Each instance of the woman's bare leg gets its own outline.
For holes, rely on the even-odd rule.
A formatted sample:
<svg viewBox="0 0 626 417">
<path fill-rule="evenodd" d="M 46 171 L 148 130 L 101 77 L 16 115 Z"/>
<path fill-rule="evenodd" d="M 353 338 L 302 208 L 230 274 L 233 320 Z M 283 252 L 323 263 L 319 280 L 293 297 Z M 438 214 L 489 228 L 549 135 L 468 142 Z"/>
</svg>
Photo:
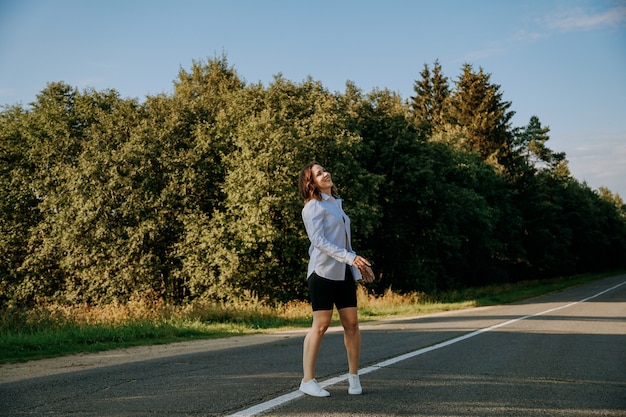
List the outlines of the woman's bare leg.
<svg viewBox="0 0 626 417">
<path fill-rule="evenodd" d="M 349 373 L 357 375 L 358 374 L 361 346 L 361 338 L 358 320 L 357 307 L 349 307 L 339 310 L 339 314 L 342 325 L 344 329 L 344 342 L 348 358 L 349 369 Z"/>
<path fill-rule="evenodd" d="M 303 381 L 307 382 L 315 377 L 315 366 L 321 343 L 324 335 L 329 325 L 332 318 L 333 310 L 321 310 L 313 312 L 313 323 L 304 340 L 303 355 L 303 366 L 304 376 Z"/>
</svg>

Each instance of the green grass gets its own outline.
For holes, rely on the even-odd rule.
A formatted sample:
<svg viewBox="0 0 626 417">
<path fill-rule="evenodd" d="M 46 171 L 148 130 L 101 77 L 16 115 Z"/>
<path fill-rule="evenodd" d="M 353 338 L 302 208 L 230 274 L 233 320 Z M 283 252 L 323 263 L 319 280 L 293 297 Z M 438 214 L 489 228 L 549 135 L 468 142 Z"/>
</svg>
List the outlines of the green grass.
<svg viewBox="0 0 626 417">
<path fill-rule="evenodd" d="M 103 324 L 93 325 L 66 325 L 53 329 L 42 329 L 30 332 L 5 332 L 0 343 L 0 363 L 22 362 L 29 360 L 47 358 L 83 352 L 94 352 L 134 346 L 160 344 L 200 339 L 227 337 L 236 335 L 254 333 L 253 327 L 246 323 L 205 323 L 198 320 L 193 321 L 185 320 L 172 320 L 168 322 L 147 321 L 112 326 Z"/>
<path fill-rule="evenodd" d="M 140 345 L 148 345 L 258 333 L 284 329 L 305 328 L 310 325 L 310 308 L 308 303 L 294 303 L 271 307 L 254 300 L 242 305 L 219 306 L 196 303 L 185 306 L 169 306 L 162 303 L 139 300 L 128 304 L 98 307 L 46 305 L 27 311 L 4 311 L 0 320 L 0 363 L 12 363 L 84 352 L 94 352 Z M 360 287 L 359 294 L 359 315 L 362 322 L 387 318 L 410 316 L 482 306 L 506 304 L 561 290 L 615 274 L 586 275 L 537 281 L 528 281 L 432 294 L 417 293 L 401 295 L 388 291 L 380 296 L 373 296 Z M 332 325 L 339 324 L 336 312 Z"/>
</svg>

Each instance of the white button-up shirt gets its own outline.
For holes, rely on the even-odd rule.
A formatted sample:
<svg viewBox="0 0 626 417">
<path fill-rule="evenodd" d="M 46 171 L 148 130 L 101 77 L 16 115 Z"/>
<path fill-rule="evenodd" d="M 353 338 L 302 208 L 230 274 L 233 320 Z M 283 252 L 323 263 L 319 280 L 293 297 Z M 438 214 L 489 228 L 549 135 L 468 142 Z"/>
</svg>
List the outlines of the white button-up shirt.
<svg viewBox="0 0 626 417">
<path fill-rule="evenodd" d="M 314 199 L 307 202 L 302 210 L 302 216 L 307 233 L 311 243 L 309 250 L 310 261 L 309 259 L 307 278 L 314 272 L 321 277 L 332 280 L 341 281 L 345 279 L 346 264 L 351 265 L 351 271 L 355 280 L 361 279 L 360 271 L 353 265 L 356 255 L 351 246 L 350 220 L 343 210 L 341 200 L 322 193 L 322 201 Z"/>
</svg>

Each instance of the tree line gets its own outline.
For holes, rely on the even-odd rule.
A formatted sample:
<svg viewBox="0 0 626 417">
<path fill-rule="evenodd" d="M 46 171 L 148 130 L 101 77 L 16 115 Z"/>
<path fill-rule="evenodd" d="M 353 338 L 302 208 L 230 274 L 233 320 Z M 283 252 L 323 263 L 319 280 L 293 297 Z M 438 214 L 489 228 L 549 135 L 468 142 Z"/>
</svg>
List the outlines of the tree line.
<svg viewBox="0 0 626 417">
<path fill-rule="evenodd" d="M 445 77 L 440 64 L 426 65 L 414 85 L 415 95 L 407 99 L 387 90 L 362 91 L 350 81 L 343 92 L 331 92 L 312 78 L 296 83 L 277 75 L 269 85 L 245 83 L 224 56 L 195 62 L 189 70 L 180 69 L 172 94 L 149 96 L 143 101 L 121 97 L 115 90 L 78 90 L 62 82 L 51 82 L 28 108 L 18 105 L 3 107 L 0 116 L 0 306 L 9 309 L 47 302 L 100 304 L 149 295 L 179 304 L 194 299 L 223 300 L 256 297 L 272 303 L 305 298 L 308 242 L 300 215 L 302 204 L 297 195 L 297 176 L 302 166 L 314 159 L 330 169 L 353 225 L 354 247 L 374 262 L 378 280 L 371 291 L 438 291 L 485 284 L 626 267 L 626 207 L 621 198 L 603 187 L 596 191 L 571 176 L 565 154 L 548 149 L 549 131 L 535 116 L 523 127 L 511 127 L 513 112 L 489 74 L 466 64 L 455 82 Z"/>
</svg>

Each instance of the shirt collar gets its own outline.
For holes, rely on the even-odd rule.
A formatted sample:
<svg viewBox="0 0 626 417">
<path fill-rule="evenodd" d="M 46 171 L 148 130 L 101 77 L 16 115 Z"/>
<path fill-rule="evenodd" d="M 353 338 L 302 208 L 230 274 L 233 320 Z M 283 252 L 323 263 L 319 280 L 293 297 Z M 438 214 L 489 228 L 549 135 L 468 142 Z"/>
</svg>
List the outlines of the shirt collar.
<svg viewBox="0 0 626 417">
<path fill-rule="evenodd" d="M 340 198 L 334 197 L 330 195 L 325 194 L 320 192 L 322 199 L 323 202 L 327 202 L 334 203 L 334 205 L 342 209 L 342 201 Z"/>
</svg>

